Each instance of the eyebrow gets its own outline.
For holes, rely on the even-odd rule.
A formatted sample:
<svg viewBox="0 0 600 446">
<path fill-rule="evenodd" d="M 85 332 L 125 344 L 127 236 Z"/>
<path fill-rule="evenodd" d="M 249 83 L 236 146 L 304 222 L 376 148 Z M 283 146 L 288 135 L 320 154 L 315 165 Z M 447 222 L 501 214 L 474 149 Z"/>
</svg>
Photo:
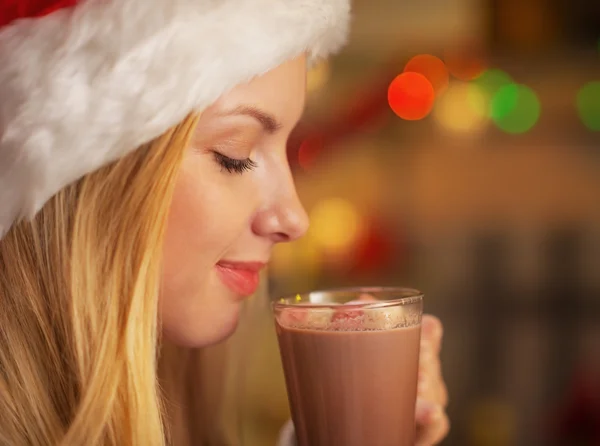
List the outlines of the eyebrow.
<svg viewBox="0 0 600 446">
<path fill-rule="evenodd" d="M 240 115 L 249 116 L 257 120 L 268 134 L 273 134 L 279 130 L 283 125 L 272 115 L 256 107 L 252 106 L 239 106 L 231 111 L 225 113 L 224 116 L 231 116 Z"/>
</svg>

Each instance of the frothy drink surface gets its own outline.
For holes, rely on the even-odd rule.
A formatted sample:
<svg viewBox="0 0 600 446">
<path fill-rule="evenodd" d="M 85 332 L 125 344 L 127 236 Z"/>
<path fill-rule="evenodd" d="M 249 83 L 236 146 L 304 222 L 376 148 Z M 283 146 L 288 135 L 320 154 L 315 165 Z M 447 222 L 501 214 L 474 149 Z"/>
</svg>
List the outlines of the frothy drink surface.
<svg viewBox="0 0 600 446">
<path fill-rule="evenodd" d="M 347 331 L 288 327 L 277 323 L 277 330 L 290 404 L 299 446 L 414 446 L 415 432 L 414 414 L 417 390 L 418 360 L 420 341 L 420 324 L 411 327 L 374 330 L 355 330 Z"/>
</svg>

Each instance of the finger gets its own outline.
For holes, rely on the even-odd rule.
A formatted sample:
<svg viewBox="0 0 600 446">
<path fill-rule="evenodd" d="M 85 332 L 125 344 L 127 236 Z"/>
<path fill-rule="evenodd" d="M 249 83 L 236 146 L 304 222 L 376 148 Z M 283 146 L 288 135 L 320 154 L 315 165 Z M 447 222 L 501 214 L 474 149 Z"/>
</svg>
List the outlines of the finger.
<svg viewBox="0 0 600 446">
<path fill-rule="evenodd" d="M 443 335 L 443 326 L 441 322 L 437 317 L 430 315 L 423 315 L 421 323 L 421 338 L 426 341 L 430 341 L 436 354 L 440 352 Z"/>
<path fill-rule="evenodd" d="M 436 401 L 435 386 L 432 382 L 427 373 L 420 372 L 419 375 L 417 393 L 418 398 L 428 401 L 432 402 Z"/>
<path fill-rule="evenodd" d="M 446 386 L 443 379 L 439 355 L 434 354 L 430 342 L 422 340 L 419 364 L 419 376 L 418 393 L 419 397 L 435 402 L 445 407 L 448 401 L 448 394 Z"/>
<path fill-rule="evenodd" d="M 441 405 L 442 407 L 446 407 L 448 403 L 448 394 L 446 386 L 441 377 L 431 374 L 425 368 L 419 372 L 418 385 L 418 396 L 428 401 Z"/>
<path fill-rule="evenodd" d="M 430 420 L 434 413 L 437 405 L 430 400 L 418 396 L 416 404 L 415 421 L 419 427 L 426 426 L 430 423 Z"/>
<path fill-rule="evenodd" d="M 449 396 L 448 392 L 447 387 L 443 379 L 441 379 L 437 381 L 437 399 L 436 399 L 440 405 L 444 408 L 448 407 Z"/>
<path fill-rule="evenodd" d="M 428 400 L 444 408 L 448 406 L 448 392 L 445 384 L 440 380 L 432 380 L 425 376 L 423 378 L 419 377 L 418 390 L 418 397 Z"/>
<path fill-rule="evenodd" d="M 419 361 L 419 372 L 429 375 L 430 379 L 442 380 L 442 373 L 440 357 L 432 341 L 422 340 L 420 344 Z"/>
<path fill-rule="evenodd" d="M 437 405 L 432 405 L 426 402 L 417 403 L 417 433 L 416 446 L 432 446 L 437 444 L 443 440 L 448 434 L 450 427 L 449 419 L 441 406 Z"/>
<path fill-rule="evenodd" d="M 436 363 L 435 357 L 429 342 L 422 342 L 419 360 L 418 395 L 428 400 L 432 400 L 434 396 L 432 393 L 434 389 L 435 382 L 438 378 L 438 374 L 437 370 L 439 367 Z"/>
</svg>

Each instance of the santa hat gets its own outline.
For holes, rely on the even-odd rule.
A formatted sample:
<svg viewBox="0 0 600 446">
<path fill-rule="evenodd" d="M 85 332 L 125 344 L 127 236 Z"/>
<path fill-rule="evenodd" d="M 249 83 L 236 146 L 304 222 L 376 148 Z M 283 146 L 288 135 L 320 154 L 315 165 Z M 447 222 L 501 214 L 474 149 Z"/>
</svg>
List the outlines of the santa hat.
<svg viewBox="0 0 600 446">
<path fill-rule="evenodd" d="M 204 109 L 233 87 L 267 71 L 306 51 L 310 60 L 326 57 L 344 44 L 349 20 L 349 0 L 0 0 L 0 238 L 17 220 L 33 217 L 50 198 L 64 187 L 85 175 L 129 153 L 181 121 L 192 111 Z"/>
</svg>

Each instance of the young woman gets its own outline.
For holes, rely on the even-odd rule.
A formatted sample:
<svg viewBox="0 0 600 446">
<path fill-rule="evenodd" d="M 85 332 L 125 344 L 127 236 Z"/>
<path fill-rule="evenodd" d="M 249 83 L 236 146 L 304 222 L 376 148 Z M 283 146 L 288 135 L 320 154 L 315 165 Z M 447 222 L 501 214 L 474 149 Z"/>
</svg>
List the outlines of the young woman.
<svg viewBox="0 0 600 446">
<path fill-rule="evenodd" d="M 346 35 L 349 11 L 348 0 L 39 0 L 35 2 L 0 0 L 0 317 L 0 445 L 119 445 L 208 444 L 207 429 L 198 429 L 205 414 L 181 406 L 176 417 L 166 413 L 171 385 L 158 379 L 163 341 L 187 350 L 221 342 L 235 330 L 243 298 L 254 292 L 274 244 L 301 238 L 309 223 L 299 203 L 286 159 L 285 142 L 303 111 L 307 64 L 340 48 Z M 435 318 L 424 320 L 421 398 L 419 404 L 420 442 L 433 445 L 447 433 L 446 394 L 438 360 L 441 326 Z"/>
</svg>

